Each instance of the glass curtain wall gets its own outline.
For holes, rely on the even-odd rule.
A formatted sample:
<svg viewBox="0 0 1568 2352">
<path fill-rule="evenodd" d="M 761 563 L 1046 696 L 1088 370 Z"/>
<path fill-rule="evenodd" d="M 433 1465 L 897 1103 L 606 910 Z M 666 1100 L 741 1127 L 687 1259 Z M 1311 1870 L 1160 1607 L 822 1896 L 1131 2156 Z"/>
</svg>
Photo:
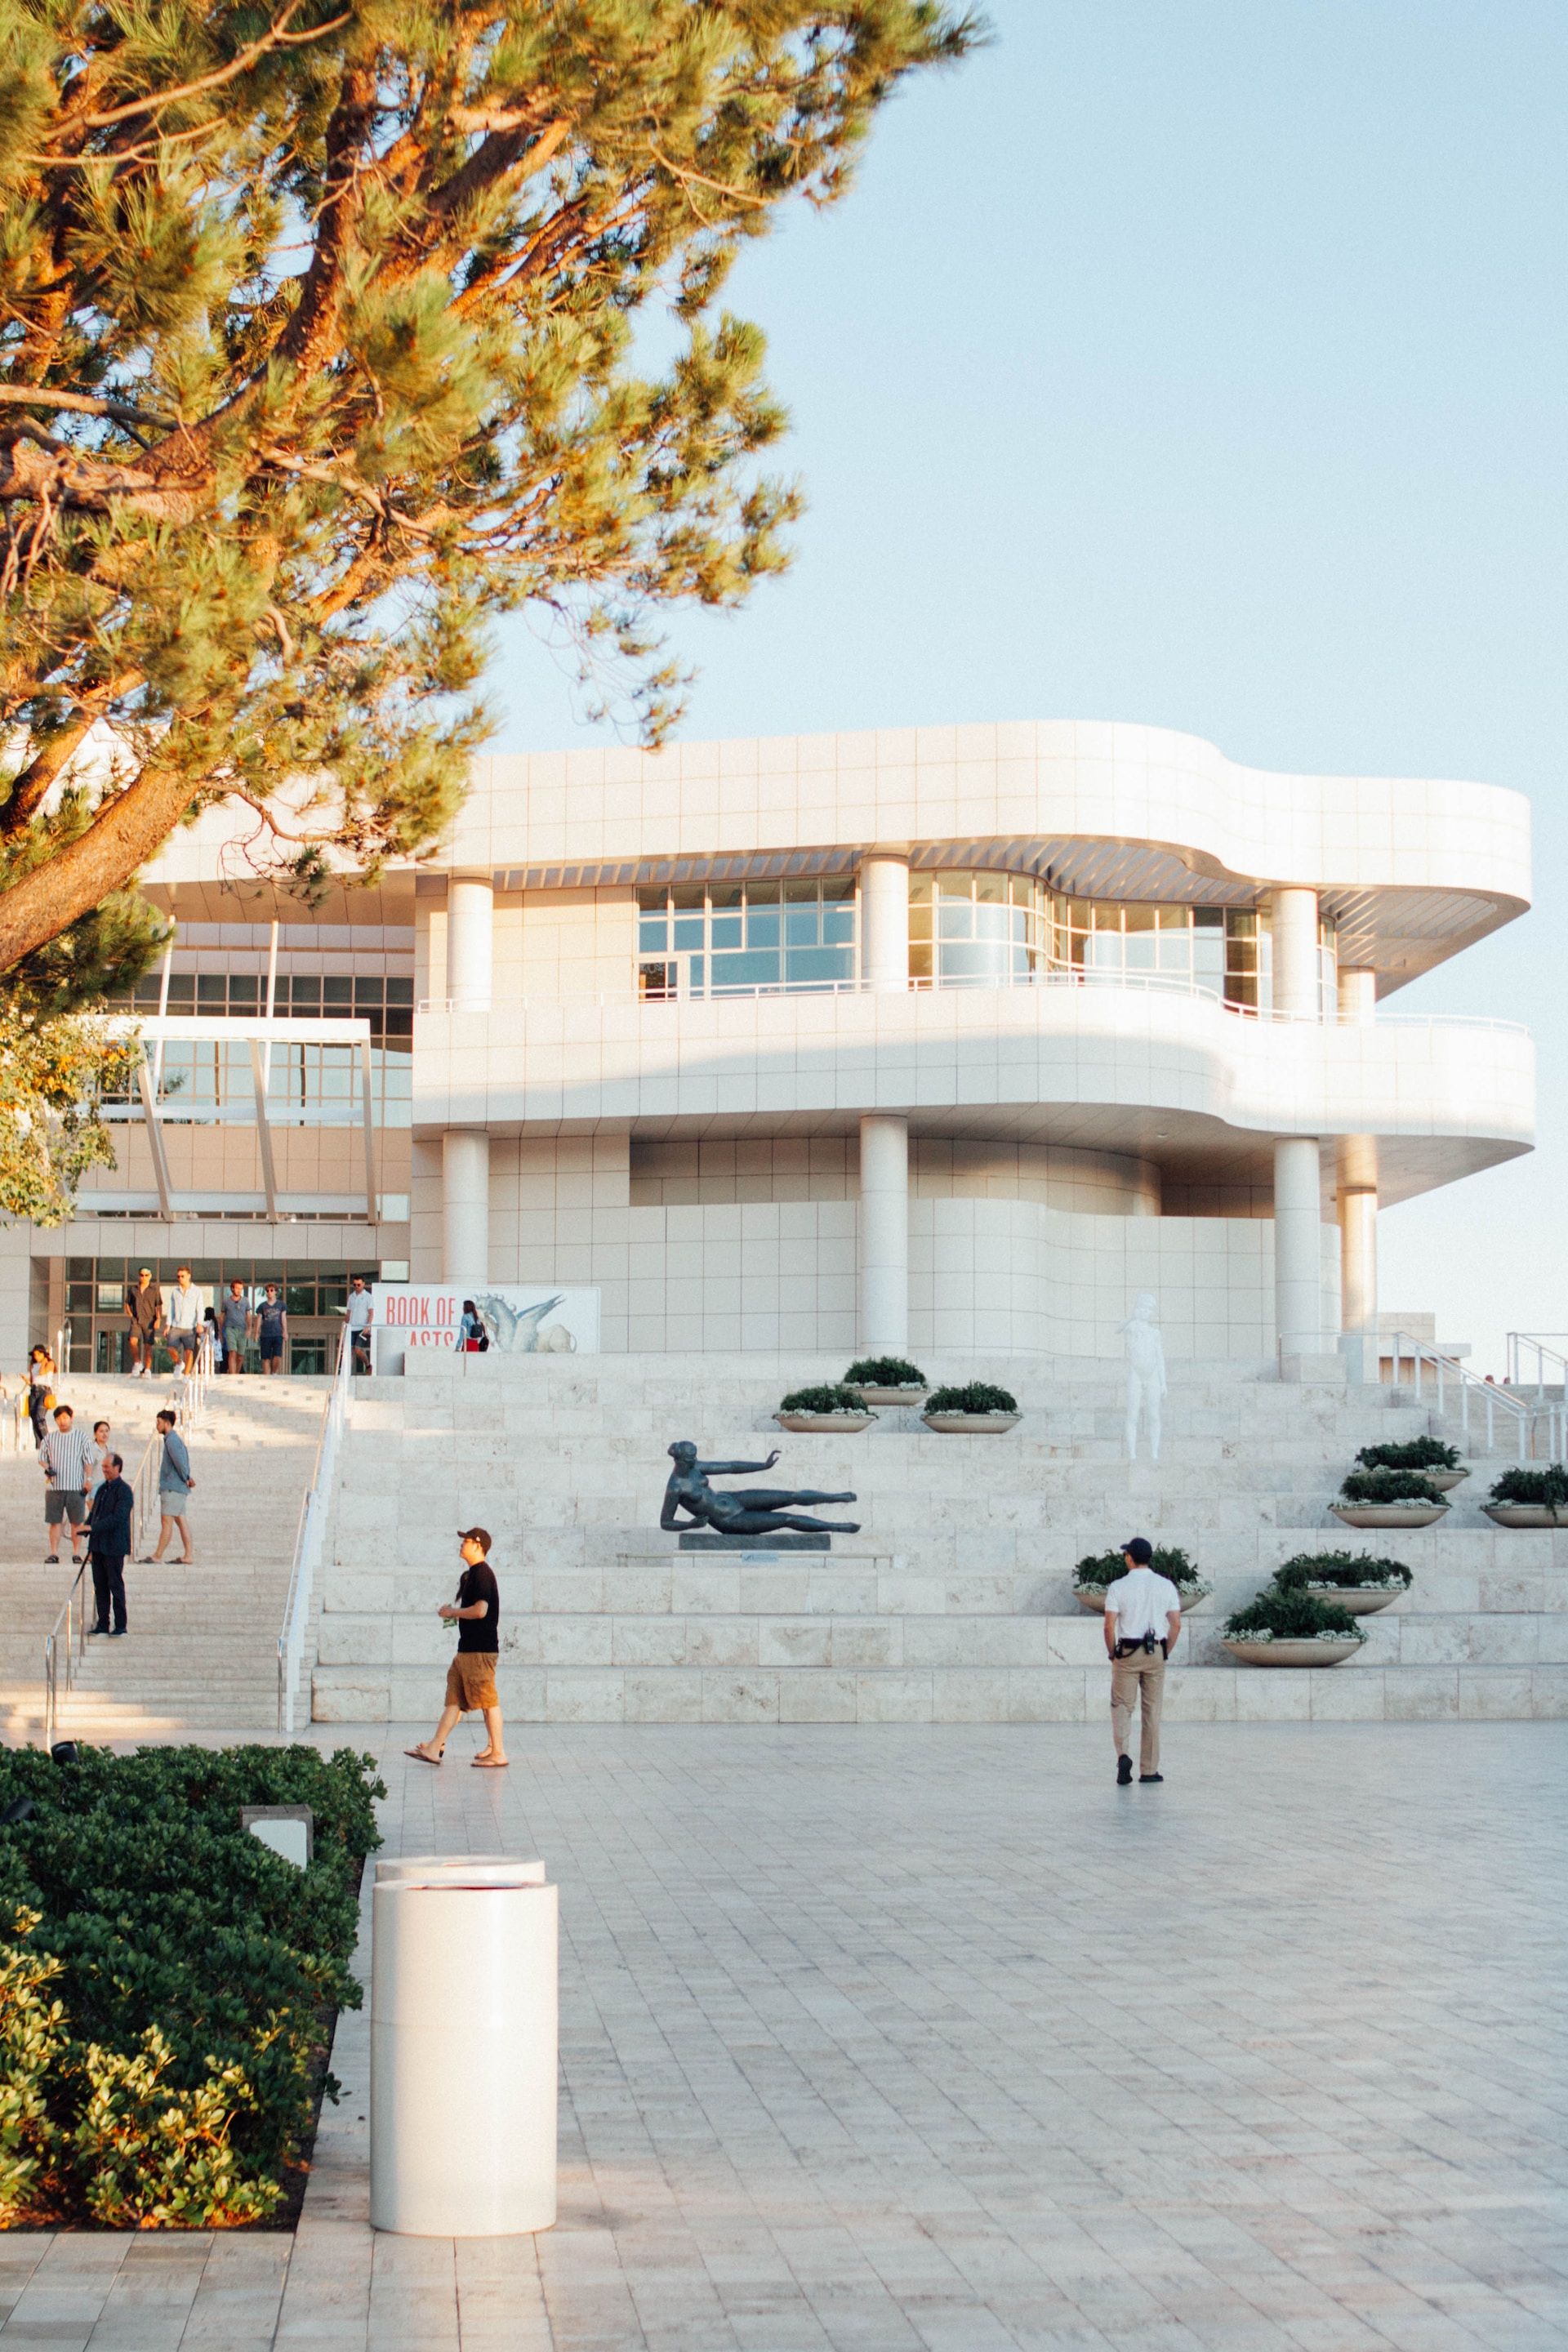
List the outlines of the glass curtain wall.
<svg viewBox="0 0 1568 2352">
<path fill-rule="evenodd" d="M 856 880 L 841 877 L 820 879 L 753 880 L 653 887 L 638 892 L 638 990 L 644 1001 L 820 991 L 856 980 Z"/>
<path fill-rule="evenodd" d="M 369 1284 L 380 1279 L 376 1263 L 351 1266 L 226 1256 L 191 1261 L 192 1278 L 219 1312 L 232 1279 L 240 1280 L 247 1305 L 258 1304 L 268 1282 L 276 1282 L 289 1318 L 289 1371 L 299 1374 L 325 1372 L 333 1363 L 352 1275 L 358 1272 Z M 66 1262 L 66 1312 L 71 1329 L 68 1372 L 118 1373 L 131 1370 L 124 1298 L 145 1258 L 70 1257 Z M 183 1259 L 159 1258 L 152 1269 L 167 1299 Z M 171 1370 L 174 1359 L 162 1347 L 154 1352 L 154 1371 Z M 246 1370 L 260 1373 L 259 1354 L 253 1345 L 246 1350 Z"/>
</svg>

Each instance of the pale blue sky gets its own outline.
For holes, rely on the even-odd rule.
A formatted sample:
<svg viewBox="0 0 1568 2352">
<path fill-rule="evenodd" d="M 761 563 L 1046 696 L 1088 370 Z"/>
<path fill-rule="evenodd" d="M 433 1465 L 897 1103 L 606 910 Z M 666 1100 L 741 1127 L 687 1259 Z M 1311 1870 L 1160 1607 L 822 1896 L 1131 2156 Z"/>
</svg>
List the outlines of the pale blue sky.
<svg viewBox="0 0 1568 2352">
<path fill-rule="evenodd" d="M 990 0 L 997 45 L 963 69 L 908 89 L 883 119 L 850 199 L 822 217 L 801 212 L 742 262 L 730 298 L 769 332 L 772 378 L 795 421 L 784 459 L 809 496 L 795 570 L 735 616 L 679 622 L 673 642 L 702 668 L 683 733 L 697 738 L 1010 718 L 1119 718 L 1187 729 L 1268 768 L 1479 777 L 1526 791 L 1536 808 L 1537 910 L 1395 1001 L 1391 1011 L 1470 1011 L 1530 1021 L 1541 1048 L 1541 1148 L 1533 1157 L 1387 1213 L 1382 1223 L 1384 1304 L 1437 1311 L 1444 1337 L 1475 1339 L 1483 1369 L 1500 1369 L 1504 1329 L 1568 1328 L 1568 1272 L 1560 1241 L 1568 1029 L 1564 981 L 1563 338 L 1568 13 L 1532 0 Z M 507 633 L 489 688 L 507 720 L 498 749 L 554 748 L 591 740 L 567 677 L 521 625 Z"/>
</svg>

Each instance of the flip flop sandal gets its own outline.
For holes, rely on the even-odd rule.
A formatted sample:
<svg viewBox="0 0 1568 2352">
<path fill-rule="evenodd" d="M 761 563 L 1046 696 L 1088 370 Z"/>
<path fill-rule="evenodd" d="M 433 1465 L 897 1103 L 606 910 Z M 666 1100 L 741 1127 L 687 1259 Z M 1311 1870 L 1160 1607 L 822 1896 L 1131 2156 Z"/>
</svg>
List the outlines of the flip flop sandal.
<svg viewBox="0 0 1568 2352">
<path fill-rule="evenodd" d="M 470 1769 L 510 1769 L 510 1759 L 496 1759 L 486 1758 L 477 1758 L 472 1760 Z"/>
<path fill-rule="evenodd" d="M 432 1757 L 418 1748 L 412 1748 L 404 1751 L 407 1757 L 437 1767 L 443 1762 L 443 1757 L 439 1755 Z"/>
</svg>

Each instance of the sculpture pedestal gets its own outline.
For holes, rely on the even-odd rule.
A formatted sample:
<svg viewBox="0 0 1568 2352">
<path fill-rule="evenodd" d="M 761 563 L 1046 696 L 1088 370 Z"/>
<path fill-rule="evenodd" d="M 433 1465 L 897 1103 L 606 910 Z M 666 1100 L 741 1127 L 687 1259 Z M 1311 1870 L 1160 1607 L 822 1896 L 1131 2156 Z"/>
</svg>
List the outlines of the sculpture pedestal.
<svg viewBox="0 0 1568 2352">
<path fill-rule="evenodd" d="M 686 1530 L 679 1534 L 679 1548 L 681 1551 L 734 1553 L 827 1552 L 831 1547 L 830 1533 L 787 1530 L 752 1534 L 722 1534 L 710 1530 Z"/>
</svg>

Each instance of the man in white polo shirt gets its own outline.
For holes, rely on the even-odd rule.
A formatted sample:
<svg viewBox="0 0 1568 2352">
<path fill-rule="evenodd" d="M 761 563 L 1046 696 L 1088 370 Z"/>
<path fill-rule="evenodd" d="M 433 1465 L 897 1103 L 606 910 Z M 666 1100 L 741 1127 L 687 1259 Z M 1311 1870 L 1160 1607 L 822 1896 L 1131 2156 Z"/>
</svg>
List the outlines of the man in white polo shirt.
<svg viewBox="0 0 1568 2352">
<path fill-rule="evenodd" d="M 1135 1537 L 1121 1546 L 1127 1571 L 1109 1587 L 1105 1598 L 1104 1639 L 1112 1667 L 1110 1704 L 1119 1785 L 1129 1785 L 1133 1776 L 1128 1745 L 1135 1705 L 1141 1704 L 1140 1784 L 1160 1782 L 1160 1728 L 1165 1664 L 1175 1646 L 1181 1627 L 1180 1596 L 1175 1584 L 1152 1570 L 1151 1546 L 1144 1538 Z"/>
</svg>

